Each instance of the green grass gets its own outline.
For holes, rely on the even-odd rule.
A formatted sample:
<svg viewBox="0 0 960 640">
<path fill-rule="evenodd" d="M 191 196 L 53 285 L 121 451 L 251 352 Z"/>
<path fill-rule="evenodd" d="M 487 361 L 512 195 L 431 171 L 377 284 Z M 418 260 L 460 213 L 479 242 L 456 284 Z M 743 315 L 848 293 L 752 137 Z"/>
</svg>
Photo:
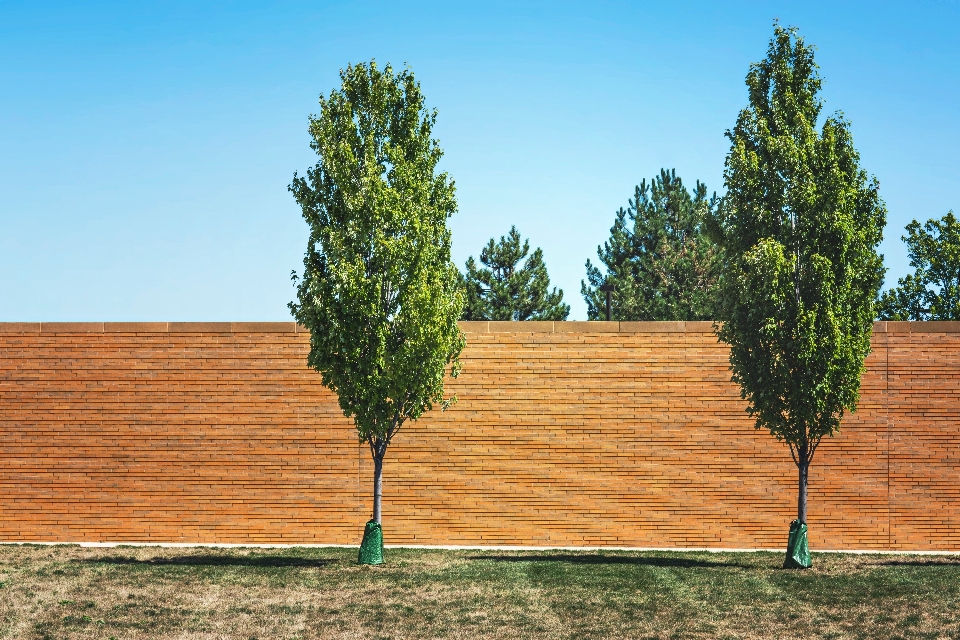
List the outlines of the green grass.
<svg viewBox="0 0 960 640">
<path fill-rule="evenodd" d="M 376 568 L 356 565 L 356 549 L 175 549 L 120 547 L 108 549 L 0 545 L 0 638 L 60 638 L 197 638 L 201 639 L 414 638 L 960 638 L 960 557 L 815 554 L 812 571 L 784 571 L 781 554 L 759 553 L 579 552 L 539 552 L 387 550 L 388 564 Z"/>
</svg>

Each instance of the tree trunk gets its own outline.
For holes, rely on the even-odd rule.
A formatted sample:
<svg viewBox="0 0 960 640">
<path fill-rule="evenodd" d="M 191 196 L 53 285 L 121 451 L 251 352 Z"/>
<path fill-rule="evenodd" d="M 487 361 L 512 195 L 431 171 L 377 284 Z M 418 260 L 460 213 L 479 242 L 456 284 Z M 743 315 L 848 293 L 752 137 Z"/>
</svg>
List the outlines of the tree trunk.
<svg viewBox="0 0 960 640">
<path fill-rule="evenodd" d="M 797 520 L 803 524 L 807 524 L 808 483 L 808 475 L 810 462 L 809 455 L 809 449 L 807 445 L 799 447 L 797 459 L 798 473 L 798 503 Z"/>
<path fill-rule="evenodd" d="M 382 477 L 383 461 L 383 455 L 377 456 L 375 453 L 374 458 L 374 495 L 373 520 L 379 524 L 381 524 Z"/>
</svg>

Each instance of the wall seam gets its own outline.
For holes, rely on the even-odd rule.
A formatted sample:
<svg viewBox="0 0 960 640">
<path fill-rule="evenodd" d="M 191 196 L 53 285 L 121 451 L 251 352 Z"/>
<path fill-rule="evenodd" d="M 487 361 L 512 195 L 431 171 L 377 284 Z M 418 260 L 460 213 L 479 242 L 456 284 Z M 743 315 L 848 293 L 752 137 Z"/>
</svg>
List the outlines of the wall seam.
<svg viewBox="0 0 960 640">
<path fill-rule="evenodd" d="M 890 402 L 890 351 L 892 346 L 890 333 L 886 333 L 885 366 L 885 380 L 884 407 L 886 415 L 886 438 L 887 496 L 888 530 L 888 539 L 887 548 L 890 549 L 892 545 L 892 518 L 890 461 L 891 451 L 891 425 Z"/>
</svg>

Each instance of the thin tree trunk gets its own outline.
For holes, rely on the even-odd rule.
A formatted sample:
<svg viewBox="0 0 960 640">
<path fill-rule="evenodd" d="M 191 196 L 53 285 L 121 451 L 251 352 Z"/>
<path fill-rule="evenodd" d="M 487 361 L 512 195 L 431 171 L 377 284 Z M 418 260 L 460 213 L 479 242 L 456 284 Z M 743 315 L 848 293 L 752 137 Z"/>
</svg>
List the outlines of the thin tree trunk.
<svg viewBox="0 0 960 640">
<path fill-rule="evenodd" d="M 382 474 L 383 464 L 383 456 L 374 455 L 374 497 L 373 520 L 381 525 Z"/>
<path fill-rule="evenodd" d="M 798 477 L 798 503 L 797 520 L 803 524 L 807 524 L 808 484 L 808 475 L 810 462 L 809 447 L 805 444 L 799 448 L 797 457 Z"/>
</svg>

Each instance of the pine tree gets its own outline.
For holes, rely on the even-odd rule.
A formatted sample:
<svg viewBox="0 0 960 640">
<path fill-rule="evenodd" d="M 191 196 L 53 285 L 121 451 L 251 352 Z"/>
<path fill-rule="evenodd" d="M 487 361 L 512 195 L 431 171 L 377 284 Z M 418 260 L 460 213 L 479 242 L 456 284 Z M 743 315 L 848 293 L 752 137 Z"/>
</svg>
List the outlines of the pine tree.
<svg viewBox="0 0 960 640">
<path fill-rule="evenodd" d="M 480 261 L 485 268 L 478 267 L 472 256 L 466 262 L 466 274 L 463 281 L 466 291 L 466 300 L 463 316 L 463 320 L 494 320 L 513 321 L 536 320 L 566 320 L 571 307 L 563 302 L 563 291 L 554 288 L 552 292 L 548 291 L 550 282 L 542 251 L 539 247 L 528 257 L 530 250 L 529 241 L 522 238 L 516 227 L 512 226 L 508 236 L 502 236 L 497 243 L 493 237 L 480 253 Z"/>
<path fill-rule="evenodd" d="M 581 282 L 581 292 L 587 304 L 589 320 L 605 319 L 605 294 L 599 291 L 600 285 L 611 284 L 615 287 L 612 302 L 612 318 L 618 320 L 716 320 L 718 287 L 718 250 L 704 232 L 705 223 L 715 207 L 716 197 L 708 199 L 706 186 L 698 181 L 692 196 L 674 171 L 663 170 L 648 185 L 645 179 L 636 188 L 627 208 L 618 211 L 608 240 L 598 250 L 598 257 L 606 268 L 606 275 L 588 260 L 586 266 L 588 283 Z"/>
</svg>

